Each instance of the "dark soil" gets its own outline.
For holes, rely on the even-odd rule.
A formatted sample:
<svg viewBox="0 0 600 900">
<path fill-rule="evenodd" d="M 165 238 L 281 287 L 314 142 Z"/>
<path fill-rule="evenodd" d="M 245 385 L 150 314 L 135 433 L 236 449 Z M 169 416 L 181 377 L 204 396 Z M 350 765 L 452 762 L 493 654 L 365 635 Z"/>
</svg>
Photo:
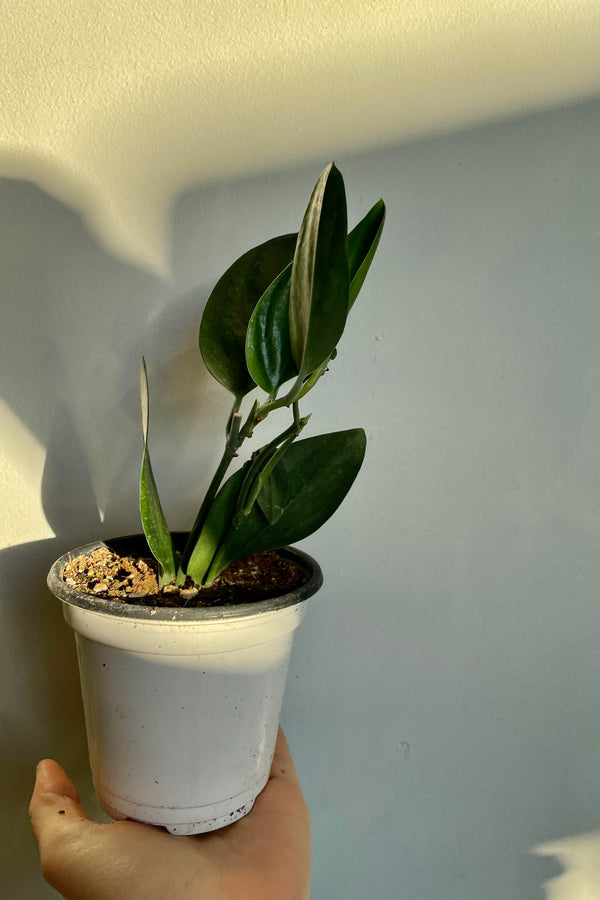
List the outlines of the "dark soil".
<svg viewBox="0 0 600 900">
<path fill-rule="evenodd" d="M 105 546 L 88 555 L 70 559 L 62 574 L 64 582 L 75 590 L 118 602 L 154 607 L 208 607 L 255 602 L 288 593 L 308 581 L 308 574 L 293 562 L 275 551 L 259 553 L 230 564 L 211 585 L 197 589 L 188 578 L 183 588 L 171 584 L 159 590 L 157 565 L 154 559 L 135 556 L 120 556 Z"/>
</svg>

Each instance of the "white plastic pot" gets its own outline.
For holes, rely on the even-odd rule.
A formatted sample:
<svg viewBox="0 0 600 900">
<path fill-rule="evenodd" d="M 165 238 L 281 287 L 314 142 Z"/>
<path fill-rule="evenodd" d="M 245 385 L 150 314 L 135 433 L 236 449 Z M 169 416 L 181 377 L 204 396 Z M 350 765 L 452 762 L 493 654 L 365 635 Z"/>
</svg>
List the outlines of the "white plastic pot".
<svg viewBox="0 0 600 900">
<path fill-rule="evenodd" d="M 306 600 L 322 586 L 322 573 L 317 563 L 306 554 L 288 547 L 283 552 L 310 573 L 305 585 L 281 597 L 244 605 L 206 608 L 152 608 L 106 600 L 75 591 L 63 582 L 61 573 L 69 558 L 89 553 L 103 544 L 99 542 L 81 547 L 55 561 L 48 578 L 49 589 L 63 602 L 64 619 L 75 629 L 90 761 L 94 785 L 101 806 L 115 819 L 129 818 L 164 827 L 173 834 L 191 834 L 211 831 L 231 823 L 248 813 L 268 779 L 275 745 L 294 632 L 306 614 Z M 133 545 L 139 537 L 108 542 L 111 548 Z"/>
</svg>

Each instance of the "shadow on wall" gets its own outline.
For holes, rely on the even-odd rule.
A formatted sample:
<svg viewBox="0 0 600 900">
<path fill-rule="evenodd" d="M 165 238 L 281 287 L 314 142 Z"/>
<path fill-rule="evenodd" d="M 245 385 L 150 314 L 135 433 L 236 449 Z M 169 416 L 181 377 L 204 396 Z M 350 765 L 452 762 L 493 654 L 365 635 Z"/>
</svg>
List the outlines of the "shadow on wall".
<svg viewBox="0 0 600 900">
<path fill-rule="evenodd" d="M 105 532 L 137 527 L 137 473 L 141 445 L 138 390 L 140 359 L 145 353 L 151 376 L 153 455 L 157 471 L 173 451 L 158 439 L 167 430 L 170 440 L 189 439 L 189 421 L 203 416 L 207 381 L 197 346 L 197 330 L 209 286 L 202 284 L 191 292 L 179 291 L 148 273 L 107 255 L 88 233 L 79 216 L 27 183 L 0 180 L 0 269 L 3 281 L 2 324 L 0 331 L 0 395 L 38 442 L 48 448 L 44 490 L 46 511 L 56 534 L 77 530 L 71 516 L 78 517 L 77 525 L 95 525 L 86 518 L 93 508 L 99 510 Z M 199 247 L 197 255 L 198 268 L 212 268 L 207 258 L 211 249 Z M 87 492 L 85 503 L 79 495 L 84 485 Z"/>
</svg>

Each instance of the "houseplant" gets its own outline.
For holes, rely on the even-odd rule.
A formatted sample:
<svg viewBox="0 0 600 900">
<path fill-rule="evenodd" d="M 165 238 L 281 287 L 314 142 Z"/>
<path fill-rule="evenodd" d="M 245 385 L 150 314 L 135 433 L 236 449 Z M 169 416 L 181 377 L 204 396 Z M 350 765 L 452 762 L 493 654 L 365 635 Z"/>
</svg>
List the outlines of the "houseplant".
<svg viewBox="0 0 600 900">
<path fill-rule="evenodd" d="M 294 632 L 305 613 L 307 599 L 319 589 L 323 577 L 315 560 L 286 546 L 311 534 L 333 514 L 350 488 L 360 468 L 365 450 L 365 434 L 360 428 L 298 439 L 310 417 L 300 415 L 300 402 L 318 384 L 336 355 L 348 314 L 363 283 L 377 247 L 386 213 L 380 200 L 348 235 L 344 182 L 333 162 L 322 172 L 314 188 L 298 234 L 279 236 L 248 251 L 223 274 L 207 301 L 200 328 L 200 347 L 207 369 L 233 396 L 223 454 L 189 534 L 170 533 L 153 476 L 148 444 L 148 380 L 144 362 L 141 371 L 143 455 L 140 480 L 140 511 L 144 535 L 80 547 L 56 561 L 49 575 L 49 587 L 62 601 L 66 620 L 75 628 L 94 785 L 102 804 L 110 814 L 163 825 L 174 833 L 195 833 L 220 827 L 247 813 L 268 778 Z M 241 449 L 272 412 L 289 409 L 287 425 L 225 477 Z M 246 585 L 257 571 L 281 573 L 289 580 L 262 595 L 237 593 L 231 571 L 242 573 Z M 242 414 L 243 400 L 258 387 L 265 393 Z"/>
</svg>

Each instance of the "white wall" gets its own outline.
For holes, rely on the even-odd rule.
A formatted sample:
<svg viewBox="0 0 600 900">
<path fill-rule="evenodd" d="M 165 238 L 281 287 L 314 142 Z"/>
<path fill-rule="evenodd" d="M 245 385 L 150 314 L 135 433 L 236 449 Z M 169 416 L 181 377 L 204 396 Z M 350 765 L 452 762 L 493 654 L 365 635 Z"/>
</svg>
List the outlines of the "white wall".
<svg viewBox="0 0 600 900">
<path fill-rule="evenodd" d="M 352 221 L 381 194 L 389 206 L 381 247 L 330 374 L 311 403 L 313 431 L 362 424 L 369 436 L 368 456 L 359 481 L 334 519 L 303 545 L 322 561 L 326 582 L 297 638 L 283 718 L 314 819 L 314 900 L 537 898 L 557 866 L 528 852 L 538 842 L 600 827 L 600 703 L 598 696 L 600 488 L 599 102 L 336 161 L 346 178 Z M 72 637 L 44 584 L 47 567 L 63 551 L 90 538 L 137 530 L 136 485 L 140 446 L 137 394 L 138 359 L 145 352 L 151 376 L 155 468 L 174 526 L 185 526 L 194 514 L 189 495 L 199 493 L 216 458 L 227 399 L 202 368 L 195 334 L 208 290 L 235 255 L 273 234 L 295 229 L 324 158 L 305 168 L 212 184 L 186 193 L 175 207 L 172 284 L 109 256 L 90 237 L 77 215 L 25 182 L 0 181 L 0 264 L 3 292 L 0 356 L 2 487 L 0 578 L 4 627 L 2 771 L 6 778 L 2 847 L 10 900 L 39 900 L 57 895 L 42 882 L 25 812 L 36 762 L 43 754 L 57 757 L 81 784 L 86 804 L 93 812 Z"/>
</svg>

